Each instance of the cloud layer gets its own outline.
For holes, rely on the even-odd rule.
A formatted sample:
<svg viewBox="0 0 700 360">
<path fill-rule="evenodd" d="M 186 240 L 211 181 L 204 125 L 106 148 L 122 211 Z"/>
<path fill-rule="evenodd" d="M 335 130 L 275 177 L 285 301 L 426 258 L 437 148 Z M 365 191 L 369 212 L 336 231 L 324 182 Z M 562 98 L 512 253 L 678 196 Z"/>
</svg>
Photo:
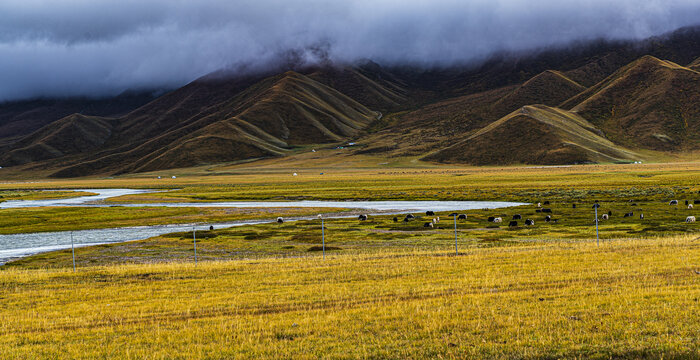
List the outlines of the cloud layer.
<svg viewBox="0 0 700 360">
<path fill-rule="evenodd" d="M 40 96 L 111 95 L 128 89 L 179 86 L 207 73 L 235 64 L 253 64 L 268 63 L 286 51 L 320 46 L 326 49 L 331 60 L 346 62 L 366 58 L 385 63 L 418 63 L 436 65 L 475 61 L 496 51 L 526 49 L 594 38 L 628 39 L 643 38 L 700 22 L 700 3 L 696 0 L 588 0 L 584 1 L 550 0 L 472 0 L 468 1 L 360 0 L 337 1 L 319 0 L 97 0 L 44 1 L 40 0 L 3 0 L 0 4 L 0 101 Z M 313 60 L 314 54 L 309 52 L 304 54 Z"/>
</svg>

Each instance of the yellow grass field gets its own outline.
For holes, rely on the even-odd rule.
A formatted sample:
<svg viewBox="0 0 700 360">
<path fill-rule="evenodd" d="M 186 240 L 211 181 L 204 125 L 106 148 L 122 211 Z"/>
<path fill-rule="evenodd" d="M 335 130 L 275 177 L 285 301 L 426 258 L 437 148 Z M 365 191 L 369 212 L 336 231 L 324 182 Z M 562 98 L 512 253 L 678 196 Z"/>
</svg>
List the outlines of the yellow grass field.
<svg viewBox="0 0 700 360">
<path fill-rule="evenodd" d="M 408 251 L 379 254 L 280 259 L 119 266 L 53 270 L 8 269 L 0 273 L 0 358 L 92 359 L 97 358 L 166 359 L 189 358 L 275 358 L 304 359 L 329 358 L 559 358 L 696 359 L 700 357 L 700 241 L 697 235 L 637 240 L 606 241 L 598 247 L 592 242 L 535 243 L 516 247 L 471 249 L 456 258 L 448 250 L 423 252 Z"/>
<path fill-rule="evenodd" d="M 426 231 L 421 223 L 394 223 L 390 216 L 374 216 L 364 223 L 354 219 L 327 220 L 327 245 L 338 247 L 324 259 L 318 251 L 309 252 L 320 245 L 318 220 L 310 220 L 203 232 L 199 245 L 202 262 L 192 263 L 190 234 L 172 234 L 141 241 L 77 249 L 78 271 L 73 274 L 69 250 L 31 256 L 0 268 L 0 359 L 89 359 L 100 358 L 155 359 L 201 358 L 376 359 L 452 358 L 565 359 L 700 359 L 700 228 L 683 220 L 699 209 L 688 209 L 682 201 L 700 199 L 700 162 L 559 167 L 438 167 L 405 159 L 394 162 L 363 158 L 362 166 L 337 151 L 323 150 L 288 158 L 104 178 L 23 180 L 6 178 L 0 182 L 0 190 L 14 193 L 45 189 L 96 188 L 151 188 L 171 191 L 122 197 L 109 202 L 137 202 L 323 199 L 398 200 L 509 200 L 533 203 L 549 199 L 558 224 L 545 224 L 532 205 L 495 211 L 468 210 L 469 219 L 459 224 L 460 256 L 454 256 L 451 225 Z M 80 223 L 83 228 L 189 221 L 203 222 L 250 218 L 275 218 L 277 211 L 256 209 L 228 212 L 224 209 L 105 208 L 0 209 L 0 217 L 10 233 L 60 229 Z M 603 242 L 596 247 L 590 203 L 596 199 L 616 215 L 601 226 Z M 513 228 L 492 226 L 484 219 L 494 214 L 508 219 L 515 213 L 538 218 L 537 226 Z M 648 218 L 622 218 L 623 213 L 642 210 Z M 285 215 L 315 213 L 317 209 L 288 209 Z M 681 200 L 680 206 L 668 206 L 669 198 Z M 123 264 L 126 254 L 132 264 Z"/>
</svg>

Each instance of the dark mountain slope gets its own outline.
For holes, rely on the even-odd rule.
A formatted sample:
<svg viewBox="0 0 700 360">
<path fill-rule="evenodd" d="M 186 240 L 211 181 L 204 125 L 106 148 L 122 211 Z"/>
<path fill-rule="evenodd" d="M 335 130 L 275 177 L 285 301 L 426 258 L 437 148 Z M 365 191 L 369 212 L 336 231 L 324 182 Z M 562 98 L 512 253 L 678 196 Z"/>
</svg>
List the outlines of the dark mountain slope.
<svg viewBox="0 0 700 360">
<path fill-rule="evenodd" d="M 493 105 L 494 113 L 502 116 L 526 104 L 544 104 L 554 106 L 584 91 L 586 88 L 557 71 L 548 70 L 535 76 L 516 88 L 513 92 L 499 99 Z"/>
<path fill-rule="evenodd" d="M 557 71 L 547 70 L 535 76 L 519 86 L 511 86 L 437 102 L 400 116 L 392 125 L 362 142 L 372 144 L 361 152 L 386 152 L 393 156 L 410 155 L 420 155 L 438 148 L 451 145 L 456 138 L 462 138 L 515 110 L 526 105 L 537 103 L 554 106 L 586 89 Z"/>
<path fill-rule="evenodd" d="M 700 73 L 669 61 L 661 60 L 651 56 L 645 56 L 619 70 L 601 82 L 562 104 L 562 108 L 569 109 L 585 118 L 605 132 L 606 136 L 614 142 L 635 148 L 639 147 L 657 150 L 690 150 L 700 148 L 700 99 Z"/>
<path fill-rule="evenodd" d="M 329 66 L 312 71 L 306 76 L 335 89 L 371 109 L 386 112 L 401 108 L 407 104 L 409 91 L 405 82 L 394 75 L 386 71 L 380 66 L 372 62 L 368 62 L 356 67 L 335 67 Z"/>
<path fill-rule="evenodd" d="M 0 104 L 0 146 L 7 145 L 18 139 L 31 133 L 46 125 L 75 113 L 91 116 L 113 117 L 123 115 L 155 99 L 154 92 L 127 92 L 115 97 L 100 99 L 76 98 L 50 99 L 40 99 L 6 102 Z"/>
<path fill-rule="evenodd" d="M 12 150 L 3 152 L 0 156 L 0 160 L 3 164 L 14 165 L 49 159 L 86 152 L 100 147 L 111 136 L 113 123 L 110 119 L 74 114 L 48 125 L 16 142 Z"/>
<path fill-rule="evenodd" d="M 565 164 L 630 160 L 640 159 L 639 155 L 617 146 L 603 137 L 595 127 L 579 116 L 562 110 L 541 105 L 524 107 L 487 126 L 465 139 L 451 146 L 425 157 L 425 160 L 444 162 L 467 163 L 476 165 L 533 164 Z"/>
<path fill-rule="evenodd" d="M 688 68 L 690 68 L 696 71 L 700 71 L 700 58 L 697 59 L 688 65 Z"/>
<path fill-rule="evenodd" d="M 77 174 L 101 172 L 128 172 L 153 170 L 282 155 L 294 146 L 314 143 L 335 142 L 354 135 L 376 118 L 377 114 L 337 91 L 296 72 L 286 73 L 264 79 L 236 93 L 223 82 L 215 86 L 226 87 L 216 95 L 217 102 L 205 101 L 206 106 L 196 106 L 201 100 L 200 92 L 203 87 L 209 92 L 216 92 L 212 86 L 199 84 L 173 93 L 131 114 L 116 120 L 115 133 L 105 145 L 105 150 L 84 157 L 80 163 L 58 172 L 56 176 L 73 176 Z M 139 131 L 138 122 L 144 122 L 143 131 Z M 220 96 L 227 89 L 227 96 Z"/>
</svg>

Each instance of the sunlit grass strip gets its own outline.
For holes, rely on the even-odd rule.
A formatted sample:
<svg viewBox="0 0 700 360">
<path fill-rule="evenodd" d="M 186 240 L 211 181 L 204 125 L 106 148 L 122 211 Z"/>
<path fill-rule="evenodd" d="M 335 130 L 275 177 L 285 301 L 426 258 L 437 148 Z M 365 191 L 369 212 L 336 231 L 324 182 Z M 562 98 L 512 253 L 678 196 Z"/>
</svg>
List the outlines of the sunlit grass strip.
<svg viewBox="0 0 700 360">
<path fill-rule="evenodd" d="M 700 238 L 686 236 L 643 240 L 608 241 L 598 247 L 590 243 L 541 243 L 511 248 L 474 248 L 457 257 L 441 251 L 390 252 L 360 255 L 331 255 L 326 261 L 316 258 L 215 262 L 194 264 L 181 263 L 84 268 L 75 274 L 62 270 L 7 270 L 0 273 L 0 358 L 84 358 L 107 357 L 140 358 L 220 357 L 273 358 L 342 358 L 499 357 L 520 358 L 557 357 L 698 358 L 699 348 L 700 274 Z"/>
</svg>

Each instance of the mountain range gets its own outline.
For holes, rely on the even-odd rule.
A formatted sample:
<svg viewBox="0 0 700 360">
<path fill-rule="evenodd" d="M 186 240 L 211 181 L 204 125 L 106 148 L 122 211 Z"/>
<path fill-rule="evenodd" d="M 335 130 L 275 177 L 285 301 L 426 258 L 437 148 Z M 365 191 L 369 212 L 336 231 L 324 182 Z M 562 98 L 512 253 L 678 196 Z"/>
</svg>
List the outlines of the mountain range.
<svg viewBox="0 0 700 360">
<path fill-rule="evenodd" d="M 630 162 L 649 159 L 657 154 L 691 153 L 700 149 L 700 26 L 640 41 L 598 41 L 577 43 L 564 48 L 539 49 L 520 54 L 497 54 L 482 63 L 438 68 L 403 65 L 381 65 L 368 60 L 354 64 L 282 65 L 263 73 L 241 74 L 224 70 L 202 77 L 181 88 L 161 94 L 150 92 L 133 92 L 106 99 L 40 99 L 0 103 L 0 166 L 32 171 L 40 169 L 55 177 L 132 173 L 285 156 L 312 146 L 335 146 L 353 142 L 352 153 L 394 157 L 413 157 L 427 162 L 484 165 L 533 164 L 571 164 L 605 162 Z"/>
</svg>

